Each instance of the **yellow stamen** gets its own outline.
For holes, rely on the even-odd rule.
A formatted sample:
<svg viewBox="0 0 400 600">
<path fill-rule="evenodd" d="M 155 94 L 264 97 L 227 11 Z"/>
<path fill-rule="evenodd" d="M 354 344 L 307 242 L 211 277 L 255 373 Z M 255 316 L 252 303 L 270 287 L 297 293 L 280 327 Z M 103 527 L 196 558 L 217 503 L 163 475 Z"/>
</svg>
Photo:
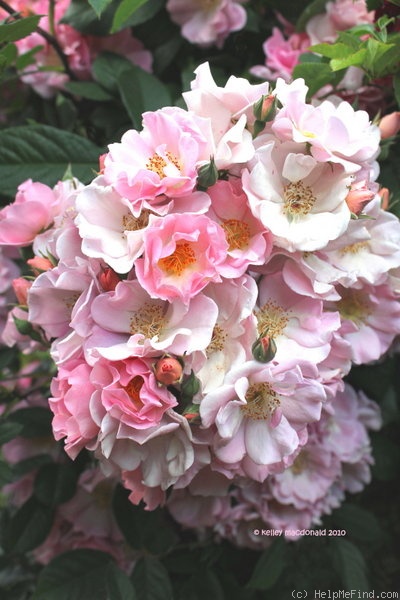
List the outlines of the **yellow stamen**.
<svg viewBox="0 0 400 600">
<path fill-rule="evenodd" d="M 221 223 L 223 229 L 224 229 L 227 241 L 229 245 L 229 250 L 242 249 L 248 247 L 250 238 L 250 228 L 248 224 L 242 221 L 234 219 L 228 219 Z"/>
<path fill-rule="evenodd" d="M 245 416 L 253 420 L 264 420 L 270 418 L 274 412 L 280 405 L 280 400 L 275 392 L 267 382 L 263 382 L 250 385 L 245 396 L 247 404 L 240 407 Z"/>
<path fill-rule="evenodd" d="M 196 258 L 195 253 L 190 243 L 186 241 L 178 241 L 174 252 L 170 255 L 159 260 L 157 265 L 168 275 L 177 276 L 181 276 L 185 269 L 196 262 Z"/>
<path fill-rule="evenodd" d="M 306 215 L 310 213 L 315 203 L 316 199 L 310 187 L 305 185 L 301 180 L 289 183 L 284 189 L 284 205 L 283 210 L 288 218 L 292 218 Z"/>
</svg>

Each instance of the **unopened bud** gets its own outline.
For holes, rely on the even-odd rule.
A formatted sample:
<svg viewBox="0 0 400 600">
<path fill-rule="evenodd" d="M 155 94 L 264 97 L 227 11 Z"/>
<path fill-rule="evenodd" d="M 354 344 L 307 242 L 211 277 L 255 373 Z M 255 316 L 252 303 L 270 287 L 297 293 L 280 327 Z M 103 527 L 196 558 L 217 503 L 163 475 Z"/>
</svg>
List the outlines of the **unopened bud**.
<svg viewBox="0 0 400 600">
<path fill-rule="evenodd" d="M 260 121 L 264 123 L 271 120 L 275 117 L 276 109 L 276 97 L 271 94 L 269 95 L 262 95 L 258 101 L 253 104 L 253 113 L 257 121 Z"/>
<path fill-rule="evenodd" d="M 173 357 L 165 356 L 158 360 L 154 366 L 154 371 L 156 380 L 162 385 L 167 386 L 179 383 L 182 379 L 183 369 L 181 362 L 177 359 Z"/>
<path fill-rule="evenodd" d="M 215 184 L 218 179 L 218 170 L 215 164 L 214 158 L 211 156 L 210 162 L 203 165 L 198 169 L 198 173 L 197 184 L 199 189 L 205 190 Z"/>
<path fill-rule="evenodd" d="M 29 265 L 36 276 L 53 268 L 54 265 L 52 263 L 48 258 L 36 256 L 27 260 L 27 264 Z"/>
<path fill-rule="evenodd" d="M 395 136 L 400 130 L 400 111 L 396 111 L 382 117 L 379 123 L 379 127 L 381 134 L 381 139 L 386 139 Z"/>
<path fill-rule="evenodd" d="M 181 390 L 182 400 L 186 403 L 191 402 L 194 396 L 199 392 L 200 388 L 200 382 L 198 378 L 197 378 L 192 370 L 189 376 L 184 379 L 181 384 Z"/>
<path fill-rule="evenodd" d="M 276 342 L 273 338 L 267 335 L 260 335 L 257 339 L 252 346 L 252 352 L 253 356 L 258 362 L 265 363 L 269 362 L 275 357 L 277 350 Z"/>
<path fill-rule="evenodd" d="M 199 405 L 195 404 L 190 404 L 190 405 L 186 407 L 182 414 L 187 420 L 188 422 L 193 424 L 197 424 L 201 422 L 201 420 L 199 412 Z"/>
<path fill-rule="evenodd" d="M 105 153 L 99 156 L 99 174 L 102 174 L 104 171 L 104 162 L 107 155 L 107 153 Z"/>
<path fill-rule="evenodd" d="M 373 199 L 375 195 L 366 185 L 365 180 L 352 185 L 345 199 L 346 203 L 352 214 L 356 216 L 360 215 L 365 206 Z"/>
<path fill-rule="evenodd" d="M 105 292 L 114 291 L 117 285 L 121 280 L 117 273 L 111 268 L 107 267 L 100 273 L 99 278 L 99 282 L 101 286 Z"/>
<path fill-rule="evenodd" d="M 28 291 L 33 283 L 22 277 L 13 280 L 12 283 L 13 288 L 19 304 L 27 307 L 28 301 Z"/>
<path fill-rule="evenodd" d="M 380 195 L 381 201 L 381 207 L 383 210 L 387 210 L 389 206 L 389 203 L 390 193 L 388 188 L 382 187 L 378 192 L 379 197 Z"/>
</svg>

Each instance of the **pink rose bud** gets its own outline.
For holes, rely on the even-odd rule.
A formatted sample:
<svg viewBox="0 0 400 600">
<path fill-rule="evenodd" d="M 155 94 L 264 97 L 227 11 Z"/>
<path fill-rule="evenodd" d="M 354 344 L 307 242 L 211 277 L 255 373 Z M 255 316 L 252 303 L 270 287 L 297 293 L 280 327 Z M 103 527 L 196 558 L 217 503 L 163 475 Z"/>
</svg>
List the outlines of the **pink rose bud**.
<svg viewBox="0 0 400 600">
<path fill-rule="evenodd" d="M 259 362 L 266 363 L 272 360 L 275 356 L 277 349 L 277 347 L 274 339 L 266 334 L 260 335 L 257 339 L 252 346 L 252 353 L 254 358 Z"/>
<path fill-rule="evenodd" d="M 384 139 L 395 136 L 400 130 L 400 111 L 396 111 L 382 117 L 379 123 L 379 127 L 381 134 L 381 138 Z"/>
<path fill-rule="evenodd" d="M 103 153 L 105 154 L 100 155 L 99 160 L 99 174 L 102 174 L 104 171 L 104 162 L 107 155 L 107 153 Z"/>
<path fill-rule="evenodd" d="M 41 257 L 37 256 L 33 257 L 35 258 L 29 259 L 27 260 L 27 264 L 30 266 L 34 273 L 34 274 L 38 276 L 40 274 L 53 268 L 54 265 L 51 262 L 48 258 Z"/>
<path fill-rule="evenodd" d="M 99 282 L 101 286 L 105 292 L 110 291 L 114 291 L 117 285 L 121 280 L 117 273 L 111 268 L 107 267 L 100 273 L 99 278 Z"/>
<path fill-rule="evenodd" d="M 12 285 L 19 304 L 25 306 L 27 305 L 27 301 L 28 291 L 33 283 L 21 277 L 13 280 Z"/>
<path fill-rule="evenodd" d="M 157 381 L 161 384 L 166 386 L 178 383 L 181 381 L 182 376 L 183 372 L 183 368 L 180 362 L 175 358 L 166 356 L 158 360 L 154 367 L 155 376 Z"/>
<path fill-rule="evenodd" d="M 352 214 L 358 216 L 362 211 L 367 204 L 373 199 L 375 195 L 372 191 L 367 188 L 365 181 L 362 181 L 352 185 L 345 199 L 348 206 Z"/>
<path fill-rule="evenodd" d="M 388 188 L 382 187 L 378 192 L 378 193 L 381 198 L 381 207 L 383 210 L 387 210 L 389 206 L 389 199 L 390 193 Z"/>
<path fill-rule="evenodd" d="M 273 119 L 275 115 L 276 99 L 275 95 L 269 94 L 271 95 L 262 95 L 258 101 L 254 103 L 253 108 L 253 113 L 257 120 L 264 122 L 268 121 Z"/>
</svg>

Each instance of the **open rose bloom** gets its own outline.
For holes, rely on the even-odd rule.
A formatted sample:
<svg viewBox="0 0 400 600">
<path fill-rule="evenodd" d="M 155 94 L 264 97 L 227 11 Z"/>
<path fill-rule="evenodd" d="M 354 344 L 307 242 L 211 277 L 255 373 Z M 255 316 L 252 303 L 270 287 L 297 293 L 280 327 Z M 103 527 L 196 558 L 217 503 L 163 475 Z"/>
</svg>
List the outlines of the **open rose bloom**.
<svg viewBox="0 0 400 600">
<path fill-rule="evenodd" d="M 372 461 L 368 430 L 381 426 L 378 406 L 343 382 L 351 367 L 381 359 L 400 332 L 399 273 L 400 266 L 400 223 L 382 208 L 377 184 L 380 132 L 365 112 L 329 98 L 315 106 L 307 102 L 305 81 L 279 79 L 274 90 L 231 76 L 224 88 L 215 84 L 208 64 L 201 65 L 184 99 L 189 109 L 170 107 L 144 113 L 142 131 L 127 131 L 102 159 L 101 173 L 88 185 L 65 181 L 52 188 L 28 180 L 20 185 L 15 201 L 0 212 L 3 286 L 10 297 L 12 277 L 19 297 L 18 318 L 29 321 L 56 364 L 49 403 L 53 416 L 53 432 L 73 460 L 86 448 L 98 466 L 94 488 L 103 481 L 119 481 L 128 489 L 132 503 L 144 502 L 150 510 L 165 504 L 182 526 L 211 527 L 220 536 L 254 548 L 266 541 L 249 535 L 255 526 L 295 529 L 319 525 L 322 516 L 341 504 L 346 492 L 358 492 L 369 480 Z M 26 246 L 32 247 L 31 276 L 22 280 L 9 255 Z M 18 335 L 12 315 L 4 326 L 3 342 L 27 344 L 26 336 Z M 276 104 L 276 110 L 260 129 L 256 106 Z M 220 2 L 226 16 L 238 3 Z M 167 8 L 177 10 L 179 3 L 170 1 Z M 186 24 L 196 18 L 186 10 Z"/>
</svg>

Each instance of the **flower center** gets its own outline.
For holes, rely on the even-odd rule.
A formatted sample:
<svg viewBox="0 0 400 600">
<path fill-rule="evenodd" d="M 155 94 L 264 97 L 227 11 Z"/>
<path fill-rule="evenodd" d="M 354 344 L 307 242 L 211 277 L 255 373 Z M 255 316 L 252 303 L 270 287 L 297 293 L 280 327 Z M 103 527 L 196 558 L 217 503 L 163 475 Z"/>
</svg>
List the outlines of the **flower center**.
<svg viewBox="0 0 400 600">
<path fill-rule="evenodd" d="M 149 158 L 146 164 L 146 169 L 150 170 L 158 175 L 160 179 L 164 178 L 166 175 L 164 170 L 168 163 L 166 159 L 156 153 L 151 157 Z M 179 171 L 181 168 L 181 164 L 177 157 L 168 151 L 164 154 L 170 163 L 172 163 Z"/>
<path fill-rule="evenodd" d="M 137 375 L 131 380 L 129 382 L 124 388 L 131 400 L 135 408 L 138 409 L 142 408 L 143 404 L 140 397 L 140 391 L 143 385 L 144 381 L 143 376 Z"/>
<path fill-rule="evenodd" d="M 211 340 L 209 344 L 206 349 L 206 354 L 208 358 L 213 352 L 219 351 L 223 351 L 224 349 L 227 337 L 227 333 L 220 325 L 216 324 L 214 327 Z"/>
<path fill-rule="evenodd" d="M 234 219 L 229 219 L 224 221 L 223 221 L 221 225 L 225 232 L 226 238 L 229 245 L 229 251 L 240 249 L 240 250 L 248 247 L 250 238 L 250 228 L 248 224 L 242 221 Z"/>
<path fill-rule="evenodd" d="M 130 320 L 130 334 L 141 334 L 146 338 L 150 339 L 159 335 L 165 325 L 164 307 L 160 304 L 155 304 L 145 303 L 138 311 L 134 313 Z"/>
<path fill-rule="evenodd" d="M 168 275 L 177 276 L 181 276 L 185 269 L 196 262 L 196 258 L 195 253 L 190 243 L 183 240 L 181 240 L 176 243 L 175 251 L 170 255 L 159 260 L 157 265 Z"/>
<path fill-rule="evenodd" d="M 261 383 L 251 384 L 248 389 L 245 396 L 247 404 L 240 407 L 245 416 L 254 420 L 262 420 L 270 418 L 274 412 L 280 405 L 280 401 L 277 395 L 271 387 L 269 383 L 265 382 Z"/>
<path fill-rule="evenodd" d="M 122 220 L 122 224 L 124 231 L 135 231 L 143 229 L 148 225 L 150 212 L 149 210 L 143 210 L 137 218 L 131 214 L 123 215 Z"/>
<path fill-rule="evenodd" d="M 285 214 L 289 219 L 295 217 L 307 215 L 312 209 L 316 200 L 311 188 L 305 185 L 300 179 L 299 181 L 289 183 L 284 189 L 284 205 L 283 210 Z"/>
<path fill-rule="evenodd" d="M 267 335 L 271 338 L 275 338 L 282 334 L 289 321 L 289 316 L 288 312 L 272 300 L 268 300 L 255 314 L 257 319 L 257 327 L 260 335 Z"/>
<path fill-rule="evenodd" d="M 197 0 L 197 2 L 200 8 L 205 11 L 209 11 L 214 9 L 215 8 L 220 4 L 220 0 Z"/>
<path fill-rule="evenodd" d="M 360 290 L 349 289 L 344 291 L 341 299 L 336 304 L 337 309 L 343 319 L 349 320 L 360 326 L 365 322 L 367 318 L 372 312 L 369 303 L 366 301 L 365 294 Z"/>
<path fill-rule="evenodd" d="M 356 254 L 363 250 L 368 248 L 369 246 L 368 242 L 366 241 L 362 241 L 364 242 L 359 242 L 348 245 L 342 248 L 340 252 L 341 255 L 350 254 Z"/>
</svg>

